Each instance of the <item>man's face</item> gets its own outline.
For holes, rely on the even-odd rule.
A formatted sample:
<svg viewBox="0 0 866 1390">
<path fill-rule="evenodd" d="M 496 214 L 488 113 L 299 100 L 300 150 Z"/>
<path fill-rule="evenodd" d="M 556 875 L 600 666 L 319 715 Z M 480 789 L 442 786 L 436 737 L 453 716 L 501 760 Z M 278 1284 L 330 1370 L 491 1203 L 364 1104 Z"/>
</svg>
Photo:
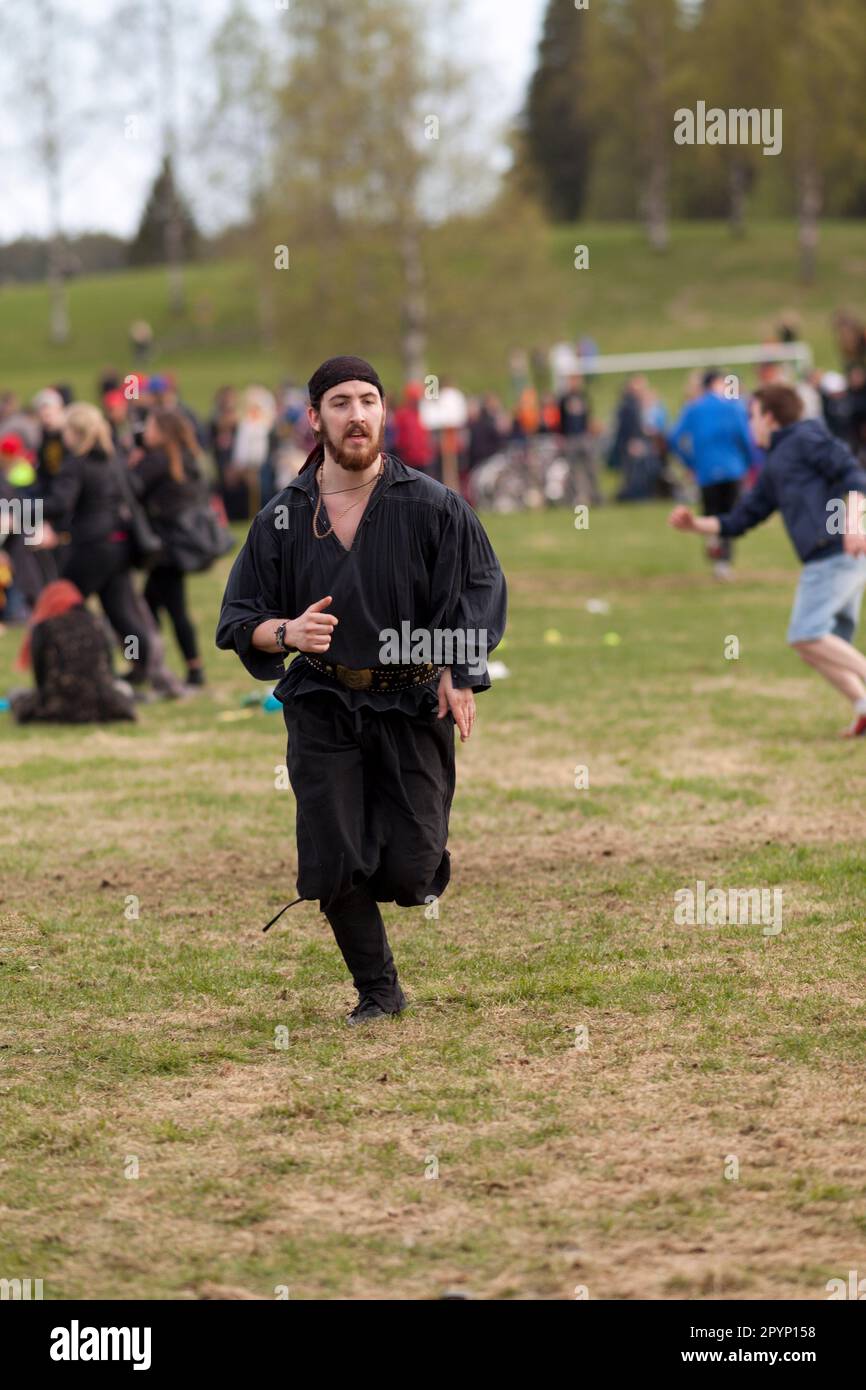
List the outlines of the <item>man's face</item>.
<svg viewBox="0 0 866 1390">
<path fill-rule="evenodd" d="M 348 471 L 360 472 L 368 468 L 376 459 L 381 451 L 384 436 L 385 408 L 376 386 L 362 381 L 347 381 L 332 388 L 323 396 L 318 412 L 311 407 L 308 412 L 311 425 L 336 463 Z"/>
<path fill-rule="evenodd" d="M 776 426 L 773 417 L 764 413 L 758 402 L 752 401 L 750 408 L 750 424 L 752 435 L 759 448 L 767 448 L 769 444 L 771 435 Z"/>
</svg>

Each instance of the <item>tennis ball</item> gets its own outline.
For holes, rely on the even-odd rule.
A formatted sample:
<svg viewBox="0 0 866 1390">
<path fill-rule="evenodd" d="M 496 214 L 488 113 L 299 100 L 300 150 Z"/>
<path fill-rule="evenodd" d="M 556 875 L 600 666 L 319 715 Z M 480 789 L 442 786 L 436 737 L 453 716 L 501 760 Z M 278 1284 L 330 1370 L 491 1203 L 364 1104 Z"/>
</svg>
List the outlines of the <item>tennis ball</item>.
<svg viewBox="0 0 866 1390">
<path fill-rule="evenodd" d="M 611 646 L 616 646 L 620 645 L 622 640 L 619 634 L 613 631 L 605 633 L 602 640 L 604 645 Z"/>
</svg>

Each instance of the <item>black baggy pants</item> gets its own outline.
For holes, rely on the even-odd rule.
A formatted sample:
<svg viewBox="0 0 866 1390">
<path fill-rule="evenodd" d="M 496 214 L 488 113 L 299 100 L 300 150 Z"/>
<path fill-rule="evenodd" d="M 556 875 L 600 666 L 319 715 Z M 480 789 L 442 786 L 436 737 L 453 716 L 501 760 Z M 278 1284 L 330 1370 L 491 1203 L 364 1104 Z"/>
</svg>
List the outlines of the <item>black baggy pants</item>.
<svg viewBox="0 0 866 1390">
<path fill-rule="evenodd" d="M 86 598 L 95 592 L 112 627 L 123 647 L 130 636 L 138 639 L 138 654 L 134 664 L 141 672 L 145 669 L 148 652 L 148 634 L 137 614 L 132 578 L 129 542 L 104 540 L 87 543 L 71 543 L 63 555 L 60 563 L 62 577 L 74 583 Z"/>
<path fill-rule="evenodd" d="M 401 906 L 421 905 L 441 895 L 450 879 L 450 860 L 446 846 L 455 781 L 454 720 L 450 713 L 440 720 L 436 714 L 407 714 L 396 710 L 378 711 L 366 706 L 353 711 L 337 696 L 326 691 L 300 696 L 283 706 L 288 735 L 287 768 L 297 804 L 298 875 L 297 892 L 303 898 L 319 900 L 358 990 L 388 1008 L 399 996 L 397 974 L 378 904 L 392 901 Z"/>
</svg>

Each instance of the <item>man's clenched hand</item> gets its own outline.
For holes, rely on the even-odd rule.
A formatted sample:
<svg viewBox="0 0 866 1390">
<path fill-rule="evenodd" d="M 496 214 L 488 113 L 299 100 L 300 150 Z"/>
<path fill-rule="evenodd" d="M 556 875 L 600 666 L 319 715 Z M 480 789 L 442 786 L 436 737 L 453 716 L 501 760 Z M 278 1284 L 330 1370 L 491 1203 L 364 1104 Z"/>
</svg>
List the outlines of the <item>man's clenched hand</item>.
<svg viewBox="0 0 866 1390">
<path fill-rule="evenodd" d="M 308 607 L 298 618 L 285 620 L 285 641 L 287 646 L 301 652 L 322 653 L 329 649 L 334 629 L 339 620 L 334 616 L 321 611 L 332 602 L 332 596 L 326 596 Z M 275 632 L 280 625 L 281 619 L 268 619 L 256 628 L 252 640 L 254 646 L 269 653 L 280 651 L 275 639 Z"/>
</svg>

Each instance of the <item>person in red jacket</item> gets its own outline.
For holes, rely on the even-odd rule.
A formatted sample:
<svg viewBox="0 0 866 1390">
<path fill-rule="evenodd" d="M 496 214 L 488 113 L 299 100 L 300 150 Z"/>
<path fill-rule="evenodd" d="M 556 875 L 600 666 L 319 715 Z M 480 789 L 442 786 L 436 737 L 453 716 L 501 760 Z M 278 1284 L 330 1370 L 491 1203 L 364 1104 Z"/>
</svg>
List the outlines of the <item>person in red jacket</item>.
<svg viewBox="0 0 866 1390">
<path fill-rule="evenodd" d="M 402 404 L 395 410 L 393 419 L 394 435 L 394 452 L 410 467 L 423 471 L 429 469 L 433 461 L 435 451 L 432 439 L 420 416 L 420 403 L 423 396 L 423 386 L 417 382 L 409 382 L 404 389 Z"/>
</svg>

